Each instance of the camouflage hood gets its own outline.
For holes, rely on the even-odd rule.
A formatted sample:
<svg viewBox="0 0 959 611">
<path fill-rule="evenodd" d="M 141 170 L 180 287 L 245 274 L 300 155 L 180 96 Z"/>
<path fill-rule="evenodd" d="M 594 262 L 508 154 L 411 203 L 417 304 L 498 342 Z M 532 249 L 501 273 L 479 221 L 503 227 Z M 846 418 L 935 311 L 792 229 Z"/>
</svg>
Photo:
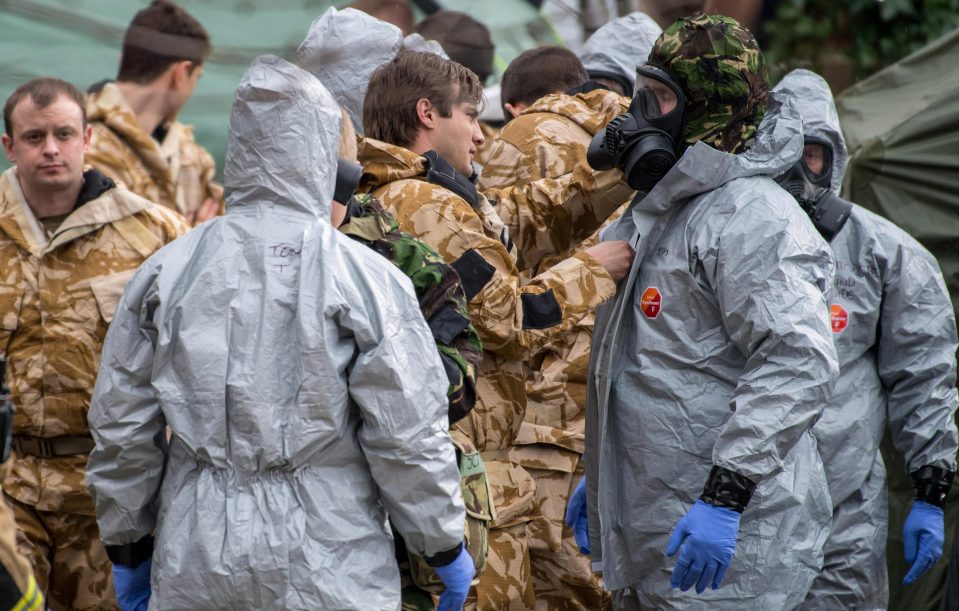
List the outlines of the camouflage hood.
<svg viewBox="0 0 959 611">
<path fill-rule="evenodd" d="M 571 96 L 564 94 L 550 94 L 541 98 L 523 112 L 523 114 L 540 113 L 552 113 L 566 118 L 578 125 L 591 135 L 599 131 L 615 117 L 627 111 L 630 100 L 611 91 L 603 89 L 598 89 L 586 93 L 582 93 Z"/>
<path fill-rule="evenodd" d="M 753 35 L 732 18 L 698 12 L 689 17 L 679 19 L 662 34 L 650 53 L 648 63 L 665 69 L 682 88 L 687 98 L 685 136 L 687 145 L 702 141 L 720 150 L 735 153 L 742 152 L 753 137 L 764 115 L 768 90 L 767 72 L 763 55 Z"/>
<path fill-rule="evenodd" d="M 366 192 L 372 191 L 382 186 L 398 180 L 425 177 L 427 170 L 427 162 L 424 157 L 413 152 L 406 148 L 369 138 L 362 138 L 358 146 L 358 157 L 362 161 L 364 172 L 359 190 Z"/>
<path fill-rule="evenodd" d="M 657 39 L 662 33 L 662 29 L 651 17 L 641 12 L 635 12 L 603 25 L 586 41 L 579 56 L 590 77 L 595 78 L 599 77 L 612 79 L 620 82 L 624 85 L 626 94 L 631 95 L 635 82 L 637 66 L 646 62 L 649 53 Z"/>
<path fill-rule="evenodd" d="M 329 219 L 336 169 L 341 111 L 329 93 L 315 77 L 275 55 L 256 58 L 247 70 L 236 92 L 231 115 L 224 176 L 228 208 L 268 205 L 296 211 L 321 219 Z"/>
<path fill-rule="evenodd" d="M 848 157 L 847 151 L 832 93 L 826 81 L 817 74 L 808 70 L 800 69 L 789 73 L 772 91 L 793 99 L 798 105 L 802 113 L 803 131 L 804 137 L 817 138 L 829 143 L 832 149 L 832 166 L 831 187 L 833 192 L 839 195 Z"/>
<path fill-rule="evenodd" d="M 400 28 L 358 10 L 349 8 L 340 10 L 331 7 L 313 22 L 306 37 L 298 49 L 299 65 L 313 74 L 327 87 L 337 101 L 348 113 L 358 134 L 363 134 L 362 109 L 369 81 L 376 68 L 390 61 L 403 49 L 430 52 L 447 57 L 438 43 L 424 40 L 419 34 L 412 34 L 404 38 Z"/>
</svg>

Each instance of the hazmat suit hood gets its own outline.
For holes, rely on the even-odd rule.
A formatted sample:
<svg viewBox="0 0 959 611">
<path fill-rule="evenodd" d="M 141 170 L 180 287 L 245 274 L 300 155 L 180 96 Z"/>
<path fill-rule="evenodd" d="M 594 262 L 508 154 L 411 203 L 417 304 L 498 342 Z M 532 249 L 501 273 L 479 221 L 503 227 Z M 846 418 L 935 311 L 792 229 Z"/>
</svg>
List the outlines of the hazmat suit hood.
<svg viewBox="0 0 959 611">
<path fill-rule="evenodd" d="M 356 9 L 349 8 L 340 10 L 331 7 L 312 22 L 306 37 L 298 49 L 299 66 L 313 74 L 326 86 L 336 100 L 348 113 L 358 134 L 363 135 L 362 113 L 363 103 L 371 76 L 378 67 L 390 61 L 403 49 L 433 53 L 446 57 L 439 43 L 425 40 L 419 34 L 412 34 L 404 38 L 401 30 L 395 26 Z"/>
<path fill-rule="evenodd" d="M 627 85 L 626 95 L 631 96 L 635 83 L 637 66 L 645 63 L 652 47 L 662 31 L 658 24 L 649 16 L 641 12 L 636 12 L 607 23 L 600 28 L 586 41 L 580 54 L 580 58 L 590 77 L 601 77 L 613 79 Z"/>
<path fill-rule="evenodd" d="M 335 100 L 320 82 L 306 71 L 276 56 L 261 56 L 251 64 L 236 91 L 231 116 L 224 174 L 227 210 L 248 206 L 266 205 L 300 212 L 319 219 L 329 219 L 335 176 L 341 114 Z"/>
<path fill-rule="evenodd" d="M 839 195 L 848 159 L 848 155 L 832 93 L 826 81 L 816 73 L 803 69 L 797 69 L 786 75 L 773 91 L 798 101 L 801 105 L 804 137 L 816 138 L 829 143 L 832 149 L 832 170 L 830 187 L 834 194 Z"/>
</svg>

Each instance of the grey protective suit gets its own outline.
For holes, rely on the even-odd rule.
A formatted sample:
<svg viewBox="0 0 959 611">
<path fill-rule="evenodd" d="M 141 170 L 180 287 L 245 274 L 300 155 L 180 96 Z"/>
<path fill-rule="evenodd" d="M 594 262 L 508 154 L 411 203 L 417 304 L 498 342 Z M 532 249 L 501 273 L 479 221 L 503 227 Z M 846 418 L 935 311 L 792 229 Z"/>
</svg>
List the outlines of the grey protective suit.
<svg viewBox="0 0 959 611">
<path fill-rule="evenodd" d="M 601 568 L 607 589 L 617 591 L 622 605 L 653 609 L 754 609 L 764 611 L 797 608 L 819 570 L 831 512 L 826 482 L 812 431 L 839 372 L 824 293 L 832 283 L 834 270 L 830 250 L 795 201 L 771 179 L 793 165 L 803 149 L 798 109 L 770 98 L 767 114 L 749 151 L 735 156 L 698 143 L 687 151 L 665 177 L 608 229 L 603 239 L 629 239 L 637 252 L 633 266 L 614 302 L 598 311 L 591 358 L 587 411 L 587 466 L 591 544 L 596 568 Z M 676 560 L 663 554 L 671 531 L 701 493 L 713 464 L 749 477 L 757 486 L 741 521 L 736 552 L 721 588 L 700 594 L 670 590 L 669 578 Z"/>
<path fill-rule="evenodd" d="M 878 447 L 888 422 L 896 447 L 904 456 L 910 473 L 927 464 L 956 471 L 957 433 L 953 417 L 959 401 L 956 388 L 956 324 L 949 296 L 936 260 L 919 243 L 889 221 L 857 206 L 844 227 L 831 242 L 837 270 L 830 299 L 833 334 L 840 363 L 840 377 L 825 411 L 815 429 L 834 507 L 832 532 L 826 544 L 824 566 L 803 607 L 810 609 L 886 609 L 888 596 L 885 551 L 887 512 L 885 471 Z M 847 152 L 829 86 L 820 76 L 805 70 L 796 70 L 787 75 L 775 89 L 799 102 L 805 136 L 827 141 L 833 150 L 832 188 L 838 195 L 847 161 Z"/>
<path fill-rule="evenodd" d="M 654 44 L 663 31 L 652 18 L 641 12 L 635 12 L 626 16 L 613 20 L 599 28 L 586 42 L 578 55 L 591 77 L 605 77 L 625 81 L 631 85 L 624 94 L 632 96 L 637 66 L 645 63 Z"/>
<path fill-rule="evenodd" d="M 437 41 L 427 41 L 418 34 L 411 34 L 405 38 L 399 28 L 359 10 L 350 8 L 338 10 L 331 7 L 313 21 L 306 37 L 298 49 L 299 65 L 319 78 L 338 102 L 348 113 L 358 134 L 364 134 L 362 110 L 370 79 L 376 68 L 390 61 L 402 50 L 429 52 L 447 57 Z"/>
<path fill-rule="evenodd" d="M 386 512 L 413 550 L 430 555 L 454 548 L 462 539 L 465 518 L 454 451 L 447 432 L 446 376 L 410 284 L 387 260 L 335 230 L 328 222 L 334 179 L 340 112 L 333 98 L 313 76 L 277 57 L 256 59 L 242 79 L 232 109 L 226 167 L 227 215 L 201 225 L 148 260 L 129 283 L 107 337 L 88 420 L 97 445 L 89 460 L 88 481 L 96 503 L 101 537 L 107 545 L 129 544 L 156 530 L 151 609 L 400 609 L 400 584 Z M 173 433 L 167 448 L 165 426 Z"/>
</svg>

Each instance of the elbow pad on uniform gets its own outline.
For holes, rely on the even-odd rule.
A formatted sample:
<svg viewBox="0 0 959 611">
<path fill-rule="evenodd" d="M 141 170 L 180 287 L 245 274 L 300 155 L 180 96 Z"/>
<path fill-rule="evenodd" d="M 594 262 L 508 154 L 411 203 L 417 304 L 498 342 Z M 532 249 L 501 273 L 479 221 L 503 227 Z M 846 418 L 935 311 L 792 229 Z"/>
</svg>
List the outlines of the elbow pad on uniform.
<svg viewBox="0 0 959 611">
<path fill-rule="evenodd" d="M 926 465 L 911 473 L 916 493 L 916 500 L 921 501 L 940 508 L 944 508 L 946 499 L 952 484 L 954 472 L 943 468 L 930 465 Z"/>
<path fill-rule="evenodd" d="M 714 506 L 728 508 L 742 514 L 748 504 L 755 489 L 756 484 L 746 477 L 728 469 L 714 465 L 707 480 L 700 500 Z"/>
</svg>

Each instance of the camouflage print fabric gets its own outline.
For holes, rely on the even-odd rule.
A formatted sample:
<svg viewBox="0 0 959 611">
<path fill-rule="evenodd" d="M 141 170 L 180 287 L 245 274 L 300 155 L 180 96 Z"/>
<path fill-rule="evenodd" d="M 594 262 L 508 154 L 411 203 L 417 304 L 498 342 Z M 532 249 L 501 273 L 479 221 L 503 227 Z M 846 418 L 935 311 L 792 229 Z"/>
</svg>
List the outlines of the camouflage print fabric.
<svg viewBox="0 0 959 611">
<path fill-rule="evenodd" d="M 539 469 L 526 466 L 536 483 L 536 505 L 539 516 L 527 524 L 527 531 L 533 583 L 536 596 L 536 611 L 598 611 L 611 609 L 611 596 L 603 587 L 600 576 L 593 573 L 590 558 L 580 553 L 571 530 L 565 526 L 563 519 L 568 498 L 585 471 L 580 459 L 576 461 L 575 474 L 551 468 Z"/>
<path fill-rule="evenodd" d="M 349 204 L 347 216 L 339 228 L 341 232 L 366 245 L 393 263 L 411 280 L 424 317 L 430 326 L 450 381 L 449 396 L 451 421 L 463 416 L 474 406 L 476 394 L 476 373 L 482 360 L 482 345 L 477 332 L 469 320 L 467 301 L 459 276 L 429 245 L 400 230 L 397 222 L 370 194 L 360 194 Z"/>
<path fill-rule="evenodd" d="M 88 95 L 86 113 L 94 131 L 85 162 L 125 186 L 134 193 L 150 201 L 176 211 L 188 219 L 208 197 L 223 203 L 223 187 L 213 181 L 215 174 L 215 163 L 211 155 L 195 141 L 192 127 L 175 121 L 167 125 L 164 138 L 159 142 L 141 129 L 135 115 L 125 101 L 119 88 L 114 83 L 108 83 L 99 91 Z"/>
<path fill-rule="evenodd" d="M 528 544 L 524 524 L 518 524 L 510 527 L 491 530 L 487 570 L 479 576 L 479 584 L 475 587 L 476 599 L 476 609 L 480 611 L 534 611 L 536 602 L 530 571 Z"/>
<path fill-rule="evenodd" d="M 524 524 L 532 517 L 534 488 L 532 477 L 505 454 L 519 432 L 526 406 L 525 361 L 565 332 L 615 292 L 615 284 L 597 261 L 582 253 L 524 282 L 517 266 L 516 247 L 509 238 L 520 223 L 513 223 L 508 229 L 484 196 L 472 204 L 447 188 L 426 181 L 426 159 L 406 149 L 365 138 L 359 144 L 359 157 L 365 171 L 361 189 L 371 191 L 395 217 L 401 228 L 435 248 L 445 261 L 458 269 L 468 293 L 470 317 L 486 350 L 477 382 L 477 404 L 469 416 L 451 426 L 453 435 L 462 435 L 482 452 L 495 510 L 487 567 L 475 592 L 481 609 L 506 608 L 510 601 L 492 602 L 498 594 L 520 592 L 525 597 L 526 585 L 505 589 L 496 584 L 529 576 Z M 529 190 L 498 190 L 498 209 L 524 209 L 524 222 L 539 222 L 543 235 L 565 228 L 560 222 L 553 223 L 549 212 L 563 214 L 556 203 L 579 197 L 583 200 L 578 218 L 588 223 L 611 212 L 598 212 L 585 194 L 600 181 L 580 176 L 533 186 Z M 500 554 L 500 564 L 492 563 L 493 541 L 503 529 L 511 532 L 505 540 L 519 539 L 511 549 L 521 555 Z M 554 305 L 560 317 L 543 324 L 525 311 L 524 304 Z M 624 187 L 616 183 L 604 191 L 600 206 L 607 205 L 610 197 L 623 197 Z M 567 217 L 564 235 L 557 235 L 556 240 L 570 245 L 573 240 Z"/>
<path fill-rule="evenodd" d="M 17 551 L 16 538 L 16 528 L 12 511 L 5 502 L 0 502 L 0 609 L 18 609 L 24 611 L 42 611 L 44 607 L 43 596 L 34 577 L 30 563 Z"/>
<path fill-rule="evenodd" d="M 558 178 L 571 173 L 577 165 L 586 165 L 586 150 L 594 134 L 614 118 L 628 110 L 630 100 L 611 91 L 601 89 L 573 96 L 562 94 L 549 94 L 539 99 L 522 113 L 504 126 L 489 145 L 489 152 L 478 182 L 480 190 L 510 187 L 519 184 L 527 184 L 541 178 Z"/>
<path fill-rule="evenodd" d="M 584 448 L 586 379 L 593 322 L 590 314 L 534 357 L 528 366 L 526 415 L 510 455 L 511 459 L 526 468 L 536 482 L 535 517 L 527 526 L 533 579 L 538 609 L 599 609 L 608 607 L 610 603 L 591 567 L 589 560 L 580 554 L 570 531 L 564 525 L 565 506 L 571 491 L 570 483 Z M 585 164 L 585 154 L 593 134 L 612 119 L 627 110 L 630 100 L 609 91 L 598 90 L 574 96 L 560 94 L 546 95 L 503 128 L 493 145 L 491 158 L 480 179 L 481 187 L 507 187 L 548 177 L 555 178 L 570 172 L 578 164 Z M 543 259 L 542 266 L 556 264 L 565 254 Z M 578 247 L 586 248 L 599 241 L 597 232 Z M 631 198 L 631 194 L 609 220 L 617 219 Z"/>
<path fill-rule="evenodd" d="M 474 161 L 481 167 L 485 167 L 489 159 L 491 151 L 491 147 L 494 140 L 499 131 L 499 129 L 481 120 L 479 123 L 481 131 L 484 137 L 484 143 L 478 147 L 474 156 Z"/>
<path fill-rule="evenodd" d="M 665 30 L 652 49 L 647 62 L 666 70 L 682 88 L 687 98 L 685 136 L 687 144 L 702 141 L 722 151 L 733 153 L 742 152 L 753 137 L 764 115 L 768 93 L 768 75 L 763 55 L 753 35 L 732 18 L 698 12 L 688 17 L 681 18 Z"/>
<path fill-rule="evenodd" d="M 97 373 L 104 337 L 125 285 L 138 266 L 157 250 L 189 229 L 180 216 L 120 188 L 110 188 L 73 210 L 49 240 L 22 196 L 14 167 L 0 175 L 0 336 L 0 349 L 7 360 L 7 378 L 16 412 L 14 416 L 14 435 L 48 438 L 60 436 L 89 436 L 87 412 Z M 86 454 L 45 458 L 13 452 L 2 484 L 6 494 L 41 511 L 95 516 L 93 503 L 85 484 Z M 94 180 L 95 171 L 86 173 L 88 183 Z"/>
<path fill-rule="evenodd" d="M 5 500 L 12 509 L 17 525 L 17 542 L 20 553 L 29 559 L 33 567 L 39 589 L 46 597 L 48 606 L 54 611 L 114 611 L 119 609 L 113 587 L 110 561 L 100 540 L 95 517 L 55 512 L 41 511 L 5 496 Z"/>
</svg>

